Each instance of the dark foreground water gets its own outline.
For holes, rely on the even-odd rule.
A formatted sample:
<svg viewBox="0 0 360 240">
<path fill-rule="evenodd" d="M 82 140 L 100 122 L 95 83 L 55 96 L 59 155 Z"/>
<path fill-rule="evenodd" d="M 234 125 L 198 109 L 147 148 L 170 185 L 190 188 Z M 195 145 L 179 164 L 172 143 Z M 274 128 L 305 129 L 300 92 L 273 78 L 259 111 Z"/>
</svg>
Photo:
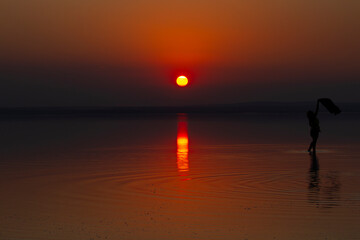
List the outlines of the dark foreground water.
<svg viewBox="0 0 360 240">
<path fill-rule="evenodd" d="M 306 118 L 301 115 L 263 115 L 155 116 L 127 117 L 108 119 L 9 119 L 0 121 L 0 239 L 94 239 L 244 239 L 360 239 L 360 132 L 358 115 L 344 113 L 336 117 L 324 114 L 320 117 L 322 132 L 320 136 L 317 156 L 310 156 L 306 151 L 310 140 Z"/>
</svg>

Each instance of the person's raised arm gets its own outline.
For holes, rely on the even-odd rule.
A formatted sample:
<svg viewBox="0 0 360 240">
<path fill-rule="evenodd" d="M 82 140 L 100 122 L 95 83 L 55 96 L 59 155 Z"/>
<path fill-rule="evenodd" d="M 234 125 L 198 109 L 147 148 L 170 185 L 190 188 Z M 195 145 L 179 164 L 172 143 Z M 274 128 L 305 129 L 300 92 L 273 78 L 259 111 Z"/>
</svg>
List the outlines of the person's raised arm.
<svg viewBox="0 0 360 240">
<path fill-rule="evenodd" d="M 320 99 L 318 99 L 317 102 L 317 104 L 315 112 L 315 116 L 317 116 L 319 108 Z"/>
</svg>

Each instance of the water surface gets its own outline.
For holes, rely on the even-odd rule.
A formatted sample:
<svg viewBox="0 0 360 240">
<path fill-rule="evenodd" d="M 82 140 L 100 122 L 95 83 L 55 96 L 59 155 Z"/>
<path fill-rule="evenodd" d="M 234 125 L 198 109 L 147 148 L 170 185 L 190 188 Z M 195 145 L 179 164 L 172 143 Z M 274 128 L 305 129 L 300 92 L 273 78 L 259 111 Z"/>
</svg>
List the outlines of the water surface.
<svg viewBox="0 0 360 240">
<path fill-rule="evenodd" d="M 0 121 L 1 134 L 0 187 L 0 239 L 359 239 L 360 209 L 360 132 L 357 126 L 359 116 L 344 113 L 338 117 L 320 116 L 322 130 L 316 157 L 305 153 L 310 139 L 305 116 L 277 115 L 243 115 L 189 116 L 184 114 L 164 116 L 127 117 L 108 119 L 11 119 Z"/>
</svg>

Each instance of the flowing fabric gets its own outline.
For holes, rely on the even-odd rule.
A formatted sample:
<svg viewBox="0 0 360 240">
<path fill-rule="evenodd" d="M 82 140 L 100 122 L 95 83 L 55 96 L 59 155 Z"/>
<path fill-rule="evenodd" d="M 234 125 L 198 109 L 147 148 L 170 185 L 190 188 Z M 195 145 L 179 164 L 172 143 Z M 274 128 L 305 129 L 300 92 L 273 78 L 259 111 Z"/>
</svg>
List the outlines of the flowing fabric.
<svg viewBox="0 0 360 240">
<path fill-rule="evenodd" d="M 327 98 L 322 98 L 318 100 L 320 101 L 319 102 L 331 113 L 335 115 L 339 114 L 341 111 L 338 106 L 335 105 L 331 99 Z"/>
</svg>

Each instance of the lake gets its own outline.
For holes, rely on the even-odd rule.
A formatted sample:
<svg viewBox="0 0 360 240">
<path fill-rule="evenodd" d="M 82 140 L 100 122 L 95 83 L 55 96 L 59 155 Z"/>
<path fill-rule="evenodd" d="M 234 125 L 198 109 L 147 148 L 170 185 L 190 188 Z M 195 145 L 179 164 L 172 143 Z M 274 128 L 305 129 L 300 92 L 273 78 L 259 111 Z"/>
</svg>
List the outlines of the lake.
<svg viewBox="0 0 360 240">
<path fill-rule="evenodd" d="M 324 113 L 320 114 L 321 133 L 319 138 L 317 155 L 309 155 L 306 150 L 310 142 L 309 129 L 305 114 L 254 114 L 165 114 L 153 115 L 149 114 L 107 118 L 43 118 L 1 119 L 0 124 L 0 239 L 78 239 L 150 239 L 222 239 L 360 239 L 360 233 L 360 115 L 356 113 L 343 113 L 337 116 Z"/>
</svg>

